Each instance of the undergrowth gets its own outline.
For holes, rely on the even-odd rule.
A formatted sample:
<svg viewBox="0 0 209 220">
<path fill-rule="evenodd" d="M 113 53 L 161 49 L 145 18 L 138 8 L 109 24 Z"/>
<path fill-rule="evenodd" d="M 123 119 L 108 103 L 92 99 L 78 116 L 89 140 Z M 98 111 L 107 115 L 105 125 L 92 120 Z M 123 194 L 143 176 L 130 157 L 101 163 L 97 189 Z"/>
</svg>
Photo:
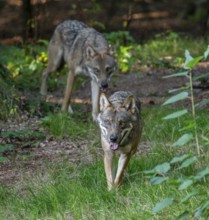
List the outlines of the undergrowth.
<svg viewBox="0 0 209 220">
<path fill-rule="evenodd" d="M 171 143 L 179 136 L 178 132 L 171 138 L 170 134 L 180 125 L 184 125 L 184 119 L 180 118 L 167 125 L 167 123 L 162 123 L 162 117 L 172 112 L 174 108 L 161 108 L 154 107 L 143 109 L 142 114 L 144 122 L 144 128 L 141 146 L 146 145 L 149 150 L 144 154 L 139 157 L 135 155 L 131 160 L 129 166 L 129 175 L 126 176 L 122 185 L 119 190 L 107 191 L 103 160 L 101 155 L 96 156 L 92 162 L 88 164 L 79 163 L 71 164 L 65 160 L 58 163 L 54 163 L 49 161 L 45 161 L 45 173 L 38 175 L 31 180 L 26 177 L 16 185 L 11 187 L 0 187 L 1 194 L 0 205 L 0 218 L 5 219 L 72 219 L 108 219 L 163 219 L 174 219 L 186 210 L 194 211 L 200 204 L 200 198 L 207 200 L 207 194 L 194 194 L 190 200 L 180 203 L 177 201 L 183 201 L 193 191 L 191 187 L 186 190 L 181 191 L 176 188 L 176 184 L 171 184 L 165 181 L 160 185 L 150 183 L 152 173 L 146 172 L 161 164 L 172 159 L 176 149 L 171 147 Z M 84 137 L 91 142 L 95 137 L 97 127 L 90 121 L 82 122 L 78 115 L 73 119 L 65 114 L 61 115 L 60 113 L 49 116 L 53 121 L 48 121 L 48 123 L 57 124 L 57 129 L 60 129 L 59 135 L 63 136 Z M 178 171 L 169 173 L 169 177 L 176 179 L 183 178 L 187 175 L 191 175 L 199 169 L 198 165 L 190 166 Z M 167 209 L 162 210 L 160 214 L 154 214 L 153 209 L 157 203 L 165 198 L 171 198 L 175 195 L 174 203 Z M 204 132 L 208 131 L 208 122 L 204 119 L 208 116 L 208 111 L 201 111 L 196 113 L 199 118 L 197 122 L 199 128 L 201 124 L 200 131 Z M 207 191 L 207 184 L 197 183 L 195 187 L 201 192 Z M 68 132 L 61 133 L 60 125 L 66 120 L 68 120 L 65 125 Z M 186 147 L 177 150 L 181 154 L 188 152 Z M 202 158 L 201 163 L 207 165 L 208 158 Z M 52 134 L 56 135 L 54 129 L 49 130 Z M 195 152 L 195 148 L 191 148 L 190 153 Z M 158 167 L 158 172 L 162 172 L 162 168 Z M 80 126 L 81 133 L 76 132 Z M 71 130 L 75 127 L 75 134 Z M 193 216 L 189 213 L 189 220 Z M 97 143 L 93 148 L 99 147 Z M 191 115 L 185 116 L 190 118 Z"/>
<path fill-rule="evenodd" d="M 71 137 L 78 137 L 76 138 L 83 137 L 89 137 L 92 133 L 95 128 L 95 125 L 91 122 L 91 118 L 90 115 L 86 115 L 82 113 L 74 113 L 73 115 L 68 113 L 60 113 L 50 114 L 42 119 L 41 122 L 42 126 L 44 127 L 54 136 L 61 138 L 68 136 Z"/>
<path fill-rule="evenodd" d="M 118 71 L 122 72 L 126 72 L 146 70 L 148 68 L 177 68 L 181 67 L 184 61 L 182 54 L 185 49 L 189 49 L 195 55 L 202 53 L 207 44 L 206 40 L 202 39 L 193 39 L 189 37 L 183 36 L 177 33 L 170 32 L 163 35 L 158 35 L 154 38 L 142 44 L 136 42 L 128 32 L 119 31 L 105 34 L 106 37 L 115 50 L 116 57 L 118 61 Z M 1 58 L 0 56 L 0 85 L 2 89 L 0 92 L 0 118 L 4 118 L 6 119 L 16 112 L 18 113 L 18 109 L 21 104 L 19 98 L 23 94 L 31 93 L 37 97 L 36 95 L 39 94 L 41 75 L 47 64 L 47 48 L 48 42 L 44 40 L 39 40 L 37 44 L 31 45 L 7 46 L 0 45 Z M 64 68 L 50 75 L 48 82 L 48 87 L 49 93 L 53 92 L 65 87 L 67 68 L 65 65 Z M 78 89 L 85 81 L 84 77 L 79 77 L 75 82 L 74 89 Z M 4 95 L 7 90 L 9 95 Z M 21 93 L 17 96 L 16 98 L 16 93 Z M 63 94 L 63 88 L 61 93 Z"/>
<path fill-rule="evenodd" d="M 142 155 L 135 155 L 131 160 L 129 166 L 129 174 L 125 178 L 123 184 L 119 189 L 108 192 L 106 188 L 106 181 L 102 156 L 98 155 L 88 164 L 81 161 L 75 164 L 71 164 L 64 160 L 60 162 L 44 161 L 46 170 L 32 177 L 23 176 L 21 180 L 11 186 L 0 186 L 0 219 L 17 220 L 30 219 L 67 219 L 148 219 L 205 219 L 209 218 L 208 181 L 208 162 L 209 158 L 208 147 L 209 140 L 208 111 L 203 109 L 197 110 L 193 102 L 194 110 L 170 106 L 152 107 L 142 110 L 142 115 L 144 126 L 141 146 L 148 150 Z M 181 52 L 188 48 L 194 56 L 203 53 L 206 44 L 205 40 L 195 40 L 181 36 L 175 33 L 171 33 L 165 36 L 158 36 L 142 45 L 138 44 L 126 33 L 114 33 L 106 37 L 114 44 L 116 42 L 116 55 L 119 61 L 119 69 L 124 72 L 131 71 L 136 71 L 144 67 L 179 68 L 185 62 Z M 47 61 L 46 46 L 37 46 L 23 45 L 19 47 L 0 47 L 3 54 L 0 59 L 1 66 L 0 83 L 5 87 L 0 92 L 0 119 L 10 118 L 13 112 L 18 112 L 19 108 L 16 91 L 21 92 L 38 92 L 39 80 Z M 58 112 L 49 106 L 43 106 L 48 115 L 42 113 L 41 102 L 34 100 L 28 107 L 28 111 L 42 118 L 40 126 L 46 129 L 48 133 L 56 138 L 62 138 L 67 137 L 85 139 L 95 146 L 88 146 L 98 151 L 99 133 L 97 126 L 92 121 L 89 113 L 76 113 L 72 115 Z M 50 79 L 49 87 L 51 91 L 65 84 L 63 77 L 65 69 L 62 73 L 58 72 Z M 180 88 L 180 96 L 176 97 L 176 92 L 169 103 L 186 99 L 192 99 L 192 81 L 190 80 L 187 92 Z M 190 64 L 200 60 L 191 58 L 187 53 L 188 60 L 186 65 Z M 18 172 L 25 172 L 24 168 L 18 167 Z M 18 137 L 26 138 L 22 133 L 16 134 Z M 186 77 L 191 78 L 186 70 Z M 198 137 L 198 146 L 195 138 Z M 61 82 L 56 78 L 61 77 Z M 3 135 L 11 135 L 10 132 Z M 81 79 L 79 85 L 83 84 Z M 5 152 L 0 152 L 0 156 Z"/>
<path fill-rule="evenodd" d="M 189 82 L 187 86 L 170 91 L 170 93 L 176 93 L 163 103 L 163 106 L 172 104 L 183 100 L 190 99 L 191 113 L 189 114 L 188 109 L 185 108 L 175 111 L 162 118 L 165 120 L 178 120 L 186 115 L 190 115 L 185 124 L 179 124 L 177 128 L 173 129 L 178 131 L 180 137 L 174 139 L 176 140 L 171 145 L 171 147 L 181 149 L 181 152 L 175 152 L 173 157 L 168 159 L 154 167 L 153 169 L 144 172 L 150 177 L 150 183 L 154 185 L 161 185 L 165 182 L 170 185 L 176 187 L 176 190 L 183 191 L 187 191 L 188 195 L 184 199 L 179 199 L 176 192 L 170 196 L 165 198 L 156 204 L 152 211 L 155 214 L 162 212 L 166 208 L 172 206 L 176 203 L 181 204 L 190 202 L 195 195 L 199 198 L 199 202 L 195 208 L 195 210 L 185 209 L 178 215 L 177 219 L 187 219 L 190 215 L 194 218 L 209 218 L 209 198 L 208 191 L 202 187 L 207 185 L 209 181 L 209 170 L 208 161 L 209 157 L 208 142 L 209 144 L 207 122 L 204 126 L 199 124 L 200 120 L 198 116 L 196 107 L 199 105 L 195 104 L 194 91 L 194 85 L 193 69 L 202 59 L 206 60 L 209 54 L 209 45 L 203 56 L 200 56 L 193 58 L 188 50 L 185 51 L 185 58 L 184 71 L 166 76 L 166 78 L 171 77 L 187 77 Z M 176 177 L 170 174 L 176 173 Z M 202 120 L 207 120 L 208 116 Z"/>
</svg>

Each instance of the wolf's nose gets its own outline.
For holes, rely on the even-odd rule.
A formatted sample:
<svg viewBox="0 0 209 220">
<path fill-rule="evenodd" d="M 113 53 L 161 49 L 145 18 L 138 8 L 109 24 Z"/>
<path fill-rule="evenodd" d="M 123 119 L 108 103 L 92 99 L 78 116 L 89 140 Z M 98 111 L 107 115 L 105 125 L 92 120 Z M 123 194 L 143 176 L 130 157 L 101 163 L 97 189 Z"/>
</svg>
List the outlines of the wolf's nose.
<svg viewBox="0 0 209 220">
<path fill-rule="evenodd" d="M 102 83 L 101 81 L 101 86 L 103 89 L 107 89 L 108 87 L 108 83 L 103 81 Z"/>
<path fill-rule="evenodd" d="M 114 134 L 113 133 L 110 137 L 110 141 L 112 142 L 116 142 L 118 138 L 118 136 Z"/>
</svg>

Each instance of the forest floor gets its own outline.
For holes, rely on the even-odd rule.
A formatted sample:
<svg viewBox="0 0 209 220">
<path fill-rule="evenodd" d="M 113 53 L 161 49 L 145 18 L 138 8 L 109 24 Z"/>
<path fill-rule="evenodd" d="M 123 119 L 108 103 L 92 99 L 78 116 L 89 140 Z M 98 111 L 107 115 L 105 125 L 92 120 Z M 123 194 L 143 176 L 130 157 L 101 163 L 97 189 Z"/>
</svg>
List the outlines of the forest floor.
<svg viewBox="0 0 209 220">
<path fill-rule="evenodd" d="M 70 163 L 90 163 L 96 155 L 102 156 L 101 148 L 97 149 L 89 149 L 89 145 L 94 145 L 94 140 L 88 140 L 88 138 L 70 138 L 72 137 L 56 138 L 48 132 L 40 125 L 41 119 L 36 116 L 31 116 L 23 112 L 18 118 L 9 120 L 5 122 L 0 122 L 0 131 L 19 131 L 23 130 L 34 131 L 38 131 L 44 133 L 44 138 L 32 138 L 8 137 L 4 137 L 0 136 L 0 144 L 12 144 L 16 148 L 12 151 L 4 152 L 4 154 L 8 159 L 8 161 L 4 163 L 0 163 L 0 184 L 7 185 L 12 185 L 21 180 L 23 176 L 27 176 L 31 179 L 31 176 L 44 173 L 45 168 L 49 165 L 67 158 Z M 110 87 L 109 94 L 119 90 L 129 90 L 141 98 L 142 104 L 142 111 L 151 105 L 160 106 L 169 95 L 168 90 L 185 86 L 188 82 L 187 78 L 178 77 L 166 79 L 162 77 L 173 73 L 173 70 L 167 69 L 150 69 L 141 74 L 135 73 L 123 74 L 119 74 L 114 77 Z M 81 110 L 85 115 L 91 111 L 90 100 L 91 93 L 90 90 L 90 80 L 86 80 L 78 90 L 74 91 L 73 96 L 73 100 L 76 102 L 84 102 L 81 106 Z M 209 95 L 208 85 L 204 86 L 198 81 L 195 85 L 195 92 L 196 100 L 199 100 Z M 137 153 L 138 156 L 149 150 L 151 144 L 142 142 Z M 193 72 L 196 74 L 201 74 L 208 71 L 207 65 L 203 63 Z M 61 90 L 54 92 L 53 96 L 50 100 L 60 101 L 59 97 L 60 97 L 62 93 Z M 98 131 L 96 135 L 99 135 Z"/>
</svg>

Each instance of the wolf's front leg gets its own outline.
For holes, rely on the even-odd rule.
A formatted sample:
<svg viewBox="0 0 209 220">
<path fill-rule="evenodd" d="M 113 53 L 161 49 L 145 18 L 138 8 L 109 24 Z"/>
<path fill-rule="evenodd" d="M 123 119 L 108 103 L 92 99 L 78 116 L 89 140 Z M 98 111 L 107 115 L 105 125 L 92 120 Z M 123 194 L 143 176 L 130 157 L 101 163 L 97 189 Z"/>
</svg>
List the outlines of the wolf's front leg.
<svg viewBox="0 0 209 220">
<path fill-rule="evenodd" d="M 40 93 L 42 96 L 47 96 L 47 80 L 49 73 L 47 69 L 46 69 L 42 75 L 42 79 Z"/>
<path fill-rule="evenodd" d="M 42 76 L 42 80 L 41 87 L 40 91 L 41 95 L 46 96 L 47 94 L 47 79 L 49 74 L 57 70 L 59 67 L 61 63 L 63 55 L 63 49 L 59 43 L 53 43 L 53 41 L 51 41 L 49 42 L 48 53 L 48 63 L 47 67 L 43 73 Z"/>
<path fill-rule="evenodd" d="M 114 179 L 114 183 L 115 187 L 119 187 L 122 181 L 123 175 L 126 169 L 128 164 L 131 157 L 131 153 L 127 154 L 121 154 L 118 162 L 118 167 L 115 180 Z"/>
<path fill-rule="evenodd" d="M 62 111 L 68 111 L 72 113 L 72 109 L 70 103 L 71 96 L 73 85 L 75 78 L 75 76 L 74 71 L 69 71 L 68 75 L 66 88 L 63 101 L 62 107 Z"/>
<path fill-rule="evenodd" d="M 106 176 L 108 188 L 109 192 L 114 186 L 114 163 L 113 158 L 114 160 L 114 154 L 112 152 L 108 151 L 104 151 L 104 164 Z"/>
<path fill-rule="evenodd" d="M 98 83 L 93 80 L 91 82 L 92 101 L 92 116 L 94 121 L 98 120 L 97 119 L 99 106 L 99 88 Z"/>
</svg>

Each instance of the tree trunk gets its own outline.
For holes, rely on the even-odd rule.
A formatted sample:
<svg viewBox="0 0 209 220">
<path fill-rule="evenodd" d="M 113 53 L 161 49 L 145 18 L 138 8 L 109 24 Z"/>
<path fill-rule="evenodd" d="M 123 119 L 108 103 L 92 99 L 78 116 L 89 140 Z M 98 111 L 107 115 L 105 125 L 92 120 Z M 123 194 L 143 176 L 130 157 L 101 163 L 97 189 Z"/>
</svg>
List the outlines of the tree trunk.
<svg viewBox="0 0 209 220">
<path fill-rule="evenodd" d="M 24 41 L 28 39 L 28 38 L 32 38 L 33 36 L 33 21 L 32 10 L 31 1 L 29 0 L 22 0 L 23 4 L 22 5 L 22 12 L 23 28 L 23 32 L 22 34 Z"/>
</svg>

